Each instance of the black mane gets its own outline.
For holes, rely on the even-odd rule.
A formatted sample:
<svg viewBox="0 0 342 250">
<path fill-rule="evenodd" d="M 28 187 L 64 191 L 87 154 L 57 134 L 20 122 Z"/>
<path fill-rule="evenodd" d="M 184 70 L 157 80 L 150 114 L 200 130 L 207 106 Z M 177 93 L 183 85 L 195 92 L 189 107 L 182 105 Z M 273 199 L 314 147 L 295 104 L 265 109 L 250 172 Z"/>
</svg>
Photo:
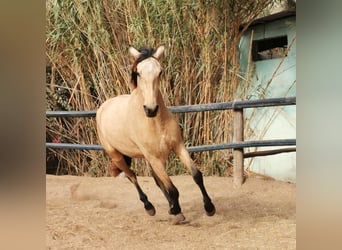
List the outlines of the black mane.
<svg viewBox="0 0 342 250">
<path fill-rule="evenodd" d="M 137 67 L 138 63 L 139 63 L 144 60 L 150 57 L 152 57 L 155 51 L 153 48 L 143 47 L 137 50 L 142 54 L 136 60 L 133 64 L 132 68 L 131 79 L 131 80 L 135 87 L 137 87 L 137 76 L 138 78 Z"/>
</svg>

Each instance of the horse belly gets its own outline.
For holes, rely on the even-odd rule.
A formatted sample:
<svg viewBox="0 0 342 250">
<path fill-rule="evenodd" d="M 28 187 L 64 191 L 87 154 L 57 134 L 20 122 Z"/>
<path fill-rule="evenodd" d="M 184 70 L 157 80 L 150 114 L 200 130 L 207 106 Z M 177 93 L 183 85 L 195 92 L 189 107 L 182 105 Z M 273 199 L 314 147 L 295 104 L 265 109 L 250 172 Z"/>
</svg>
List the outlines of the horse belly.
<svg viewBox="0 0 342 250">
<path fill-rule="evenodd" d="M 129 156 L 133 158 L 139 158 L 143 157 L 142 153 L 134 142 L 130 140 L 128 135 L 126 135 L 124 131 L 117 127 L 114 127 L 118 129 L 108 130 L 106 131 L 104 136 L 107 138 L 106 140 L 109 147 L 109 151 L 114 149 L 125 155 Z"/>
</svg>

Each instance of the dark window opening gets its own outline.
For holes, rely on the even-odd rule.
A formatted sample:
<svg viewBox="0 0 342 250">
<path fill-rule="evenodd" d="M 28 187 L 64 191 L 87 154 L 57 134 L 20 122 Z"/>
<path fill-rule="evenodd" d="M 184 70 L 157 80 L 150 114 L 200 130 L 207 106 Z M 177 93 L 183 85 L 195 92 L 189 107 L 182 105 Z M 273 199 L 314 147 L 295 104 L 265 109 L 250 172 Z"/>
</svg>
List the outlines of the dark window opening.
<svg viewBox="0 0 342 250">
<path fill-rule="evenodd" d="M 285 56 L 287 56 L 286 53 L 288 43 L 287 38 L 287 36 L 282 36 L 280 37 L 270 38 L 261 40 L 257 40 L 253 41 L 252 48 L 252 60 L 254 61 L 269 60 L 267 59 L 281 58 Z"/>
</svg>

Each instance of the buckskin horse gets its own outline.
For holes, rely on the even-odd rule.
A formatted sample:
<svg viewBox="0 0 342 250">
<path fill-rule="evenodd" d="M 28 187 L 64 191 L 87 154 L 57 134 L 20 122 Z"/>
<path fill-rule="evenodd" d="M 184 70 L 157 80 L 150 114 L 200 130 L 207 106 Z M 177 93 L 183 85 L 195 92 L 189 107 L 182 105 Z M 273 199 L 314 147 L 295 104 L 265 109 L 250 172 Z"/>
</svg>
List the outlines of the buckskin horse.
<svg viewBox="0 0 342 250">
<path fill-rule="evenodd" d="M 178 123 L 166 106 L 159 88 L 160 80 L 162 69 L 159 60 L 162 56 L 164 52 L 164 46 L 159 46 L 156 50 L 144 47 L 138 50 L 133 47 L 129 47 L 129 53 L 133 58 L 134 62 L 132 67 L 131 76 L 131 81 L 133 88 L 131 94 L 117 96 L 106 101 L 98 109 L 96 117 L 97 129 L 100 142 L 111 159 L 111 164 L 109 169 L 113 176 L 117 176 L 123 171 L 126 176 L 135 186 L 146 211 L 151 216 L 155 215 L 155 208 L 141 188 L 138 182 L 135 174 L 130 168 L 131 158 L 145 158 L 150 166 L 152 175 L 155 181 L 167 199 L 169 204 L 169 214 L 174 215 L 173 224 L 179 224 L 185 220 L 179 204 L 179 192 L 172 182 L 165 169 L 165 164 L 169 154 L 172 150 L 180 159 L 191 173 L 203 196 L 204 208 L 208 216 L 214 215 L 216 210 L 205 188 L 201 171 L 196 167 L 187 150 L 183 142 L 180 129 Z"/>
</svg>

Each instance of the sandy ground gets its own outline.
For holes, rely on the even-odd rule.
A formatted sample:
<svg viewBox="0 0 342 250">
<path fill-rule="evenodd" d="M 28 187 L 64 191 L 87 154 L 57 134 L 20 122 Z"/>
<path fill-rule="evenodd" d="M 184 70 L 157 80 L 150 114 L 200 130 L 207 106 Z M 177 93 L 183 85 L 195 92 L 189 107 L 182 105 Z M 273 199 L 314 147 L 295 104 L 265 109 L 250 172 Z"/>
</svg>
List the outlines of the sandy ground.
<svg viewBox="0 0 342 250">
<path fill-rule="evenodd" d="M 200 192 L 190 176 L 183 176 L 171 177 L 180 193 L 180 204 L 186 220 L 184 224 L 178 225 L 171 225 L 172 216 L 168 214 L 168 204 L 162 193 L 155 184 L 153 179 L 149 177 L 138 177 L 139 183 L 156 209 L 156 215 L 151 217 L 146 213 L 134 187 L 127 179 L 120 177 L 115 178 L 111 177 L 97 178 L 69 176 L 58 176 L 46 175 L 46 249 L 184 249 L 296 249 L 296 188 L 294 184 L 256 178 L 248 178 L 244 185 L 239 189 L 234 189 L 231 177 L 204 177 L 205 184 L 217 211 L 215 215 L 211 217 L 206 216 L 203 206 Z"/>
</svg>

